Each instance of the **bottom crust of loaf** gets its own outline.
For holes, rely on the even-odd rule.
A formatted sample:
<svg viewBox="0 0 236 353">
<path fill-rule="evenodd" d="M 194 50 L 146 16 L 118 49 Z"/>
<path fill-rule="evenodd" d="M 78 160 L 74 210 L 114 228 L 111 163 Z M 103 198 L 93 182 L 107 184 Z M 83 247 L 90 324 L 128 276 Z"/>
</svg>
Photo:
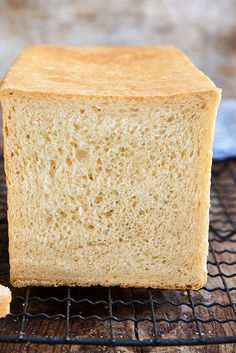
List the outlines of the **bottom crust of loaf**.
<svg viewBox="0 0 236 353">
<path fill-rule="evenodd" d="M 11 283 L 14 287 L 37 286 L 53 287 L 62 286 L 72 286 L 72 287 L 76 286 L 87 287 L 100 285 L 105 287 L 114 286 L 118 286 L 123 288 L 127 288 L 131 287 L 136 288 L 147 288 L 160 289 L 183 290 L 198 290 L 202 288 L 206 284 L 207 276 L 205 275 L 202 281 L 197 283 L 183 285 L 175 284 L 172 285 L 163 283 L 151 283 L 131 282 L 128 284 L 120 282 L 121 283 L 109 281 L 99 282 L 82 280 L 75 282 L 69 280 L 67 281 L 60 280 L 62 281 L 48 280 L 34 279 L 30 279 L 24 278 L 26 279 L 15 280 L 11 279 Z"/>
</svg>

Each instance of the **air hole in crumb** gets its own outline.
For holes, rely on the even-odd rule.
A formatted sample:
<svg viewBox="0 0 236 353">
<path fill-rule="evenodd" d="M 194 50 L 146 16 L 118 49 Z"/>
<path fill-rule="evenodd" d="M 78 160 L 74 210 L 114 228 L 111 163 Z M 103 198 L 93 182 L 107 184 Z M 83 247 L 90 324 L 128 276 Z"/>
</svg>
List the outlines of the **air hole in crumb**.
<svg viewBox="0 0 236 353">
<path fill-rule="evenodd" d="M 53 160 L 50 161 L 51 169 L 55 170 L 56 168 L 56 162 Z"/>
<path fill-rule="evenodd" d="M 86 109 L 80 109 L 80 114 L 84 114 L 85 110 Z"/>
<path fill-rule="evenodd" d="M 108 219 L 109 216 L 110 218 L 113 212 L 113 210 L 111 210 L 106 212 L 105 211 L 105 215 Z"/>
<path fill-rule="evenodd" d="M 164 167 L 166 166 L 166 161 L 164 160 L 161 162 L 161 166 Z"/>
<path fill-rule="evenodd" d="M 182 110 L 182 114 L 184 115 L 190 113 L 191 112 L 190 108 L 186 108 Z"/>
<path fill-rule="evenodd" d="M 50 224 L 51 223 L 53 218 L 51 217 L 53 216 L 49 215 L 46 220 L 47 224 Z"/>
<path fill-rule="evenodd" d="M 97 106 L 93 106 L 92 108 L 97 111 L 100 112 L 101 110 L 101 108 Z"/>
<path fill-rule="evenodd" d="M 103 199 L 103 196 L 97 196 L 95 199 L 95 203 L 99 204 Z"/>
<path fill-rule="evenodd" d="M 13 151 L 12 153 L 11 151 L 11 157 L 15 156 L 14 155 Z"/>
<path fill-rule="evenodd" d="M 75 130 L 79 130 L 79 124 L 75 123 L 73 125 Z"/>
<path fill-rule="evenodd" d="M 48 133 L 44 132 L 42 135 L 44 139 L 48 142 L 50 141 L 50 137 Z M 29 137 L 26 137 L 29 138 Z M 29 136 L 29 135 L 28 136 Z"/>
<path fill-rule="evenodd" d="M 88 178 L 92 181 L 94 180 L 93 175 L 90 171 L 88 174 Z"/>
<path fill-rule="evenodd" d="M 139 112 L 139 108 L 130 108 L 130 111 L 133 112 Z"/>
<path fill-rule="evenodd" d="M 78 148 L 78 146 L 76 142 L 72 141 L 70 143 L 72 147 Z"/>
<path fill-rule="evenodd" d="M 59 215 L 64 218 L 68 217 L 67 216 L 66 212 L 62 211 L 59 211 Z"/>
<path fill-rule="evenodd" d="M 160 129 L 159 132 L 160 135 L 166 134 L 164 133 L 166 132 L 165 129 Z"/>
<path fill-rule="evenodd" d="M 8 128 L 6 125 L 5 128 L 4 128 L 6 136 L 8 136 L 9 133 Z"/>
<path fill-rule="evenodd" d="M 90 224 L 86 227 L 89 229 L 94 229 L 94 225 Z"/>
<path fill-rule="evenodd" d="M 137 201 L 135 201 L 132 203 L 132 207 L 135 208 L 137 205 Z"/>
<path fill-rule="evenodd" d="M 170 122 L 174 120 L 174 118 L 175 117 L 171 116 L 167 118 L 167 122 Z"/>
<path fill-rule="evenodd" d="M 27 132 L 26 137 L 28 139 L 30 139 L 30 136 Z"/>
<path fill-rule="evenodd" d="M 72 160 L 68 157 L 67 156 L 66 161 L 67 165 L 70 166 L 72 165 Z"/>
<path fill-rule="evenodd" d="M 139 215 L 144 215 L 146 213 L 142 210 L 140 210 L 139 213 Z"/>
<path fill-rule="evenodd" d="M 80 161 L 86 158 L 87 156 L 87 152 L 85 150 L 79 149 L 76 151 L 76 157 L 78 161 Z"/>
<path fill-rule="evenodd" d="M 153 195 L 154 200 L 157 202 L 159 198 L 158 195 Z"/>
</svg>

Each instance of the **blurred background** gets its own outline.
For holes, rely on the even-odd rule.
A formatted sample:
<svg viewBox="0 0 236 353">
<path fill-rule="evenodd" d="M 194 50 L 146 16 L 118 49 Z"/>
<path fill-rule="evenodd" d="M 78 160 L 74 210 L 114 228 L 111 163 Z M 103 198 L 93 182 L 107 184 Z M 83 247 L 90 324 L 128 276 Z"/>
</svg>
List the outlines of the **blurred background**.
<svg viewBox="0 0 236 353">
<path fill-rule="evenodd" d="M 141 44 L 145 43 L 156 44 L 170 44 L 178 47 L 185 51 L 198 68 L 204 71 L 217 85 L 223 89 L 223 100 L 218 113 L 213 150 L 213 159 L 222 159 L 236 156 L 236 32 L 236 0 L 105 0 L 0 0 L 0 80 L 2 79 L 7 69 L 20 51 L 26 46 L 39 43 L 72 44 Z M 0 137 L 0 149 L 2 144 Z"/>
<path fill-rule="evenodd" d="M 22 48 L 35 43 L 88 44 L 127 44 L 158 43 L 171 44 L 181 48 L 187 53 L 197 66 L 210 76 L 218 86 L 223 88 L 224 97 L 236 97 L 236 0 L 106 0 L 69 0 L 65 1 L 57 0 L 0 0 L 0 79 L 2 78 L 8 67 Z"/>
</svg>

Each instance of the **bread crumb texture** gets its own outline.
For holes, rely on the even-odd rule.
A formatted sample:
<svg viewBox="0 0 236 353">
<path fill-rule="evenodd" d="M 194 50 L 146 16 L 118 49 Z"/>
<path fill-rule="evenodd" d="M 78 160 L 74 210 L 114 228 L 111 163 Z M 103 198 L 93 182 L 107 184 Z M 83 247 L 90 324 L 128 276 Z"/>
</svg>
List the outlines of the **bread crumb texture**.
<svg viewBox="0 0 236 353">
<path fill-rule="evenodd" d="M 210 174 L 214 120 L 219 99 L 219 91 L 213 88 L 208 91 L 177 96 L 145 100 L 86 97 L 36 97 L 26 94 L 2 96 L 5 154 L 5 164 L 8 192 L 9 245 L 10 251 L 11 281 L 14 286 L 37 285 L 112 285 L 161 288 L 186 288 L 199 289 L 206 281 L 206 263 L 208 243 Z"/>
<path fill-rule="evenodd" d="M 2 285 L 0 285 L 0 318 L 2 318 L 9 314 L 10 312 L 10 303 L 12 298 L 10 289 L 9 288 Z"/>
</svg>

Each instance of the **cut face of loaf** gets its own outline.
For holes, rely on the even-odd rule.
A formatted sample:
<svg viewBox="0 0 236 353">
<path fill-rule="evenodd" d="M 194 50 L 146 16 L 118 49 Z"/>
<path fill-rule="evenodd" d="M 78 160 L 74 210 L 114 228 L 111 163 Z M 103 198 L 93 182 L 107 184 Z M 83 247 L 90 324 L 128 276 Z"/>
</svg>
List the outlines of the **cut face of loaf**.
<svg viewBox="0 0 236 353">
<path fill-rule="evenodd" d="M 5 145 L 5 164 L 8 192 L 9 246 L 12 284 L 16 286 L 35 285 L 113 285 L 161 288 L 200 288 L 206 281 L 206 262 L 208 247 L 209 203 L 210 175 L 214 119 L 219 101 L 219 90 L 200 72 L 203 89 L 178 91 L 179 83 L 175 83 L 176 94 L 161 94 L 154 97 L 119 96 L 116 92 L 109 96 L 102 92 L 96 96 L 88 90 L 87 94 L 65 94 L 61 92 L 48 94 L 43 87 L 39 91 L 20 92 L 16 85 L 11 87 L 6 78 L 2 88 L 2 98 Z M 17 63 L 12 73 L 17 74 Z M 183 55 L 191 69 L 191 65 Z"/>
</svg>

